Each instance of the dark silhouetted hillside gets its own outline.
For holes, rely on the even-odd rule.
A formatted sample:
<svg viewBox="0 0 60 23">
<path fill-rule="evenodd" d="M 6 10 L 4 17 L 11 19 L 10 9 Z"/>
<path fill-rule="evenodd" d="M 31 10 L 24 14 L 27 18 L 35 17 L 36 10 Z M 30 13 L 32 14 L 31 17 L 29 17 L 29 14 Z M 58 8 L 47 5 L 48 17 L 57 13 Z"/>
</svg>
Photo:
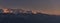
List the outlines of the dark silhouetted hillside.
<svg viewBox="0 0 60 23">
<path fill-rule="evenodd" d="M 30 13 L 32 14 L 20 13 L 16 14 L 10 13 L 0 13 L 0 23 L 60 23 L 60 16 L 51 15 L 39 13 L 35 14 Z"/>
</svg>

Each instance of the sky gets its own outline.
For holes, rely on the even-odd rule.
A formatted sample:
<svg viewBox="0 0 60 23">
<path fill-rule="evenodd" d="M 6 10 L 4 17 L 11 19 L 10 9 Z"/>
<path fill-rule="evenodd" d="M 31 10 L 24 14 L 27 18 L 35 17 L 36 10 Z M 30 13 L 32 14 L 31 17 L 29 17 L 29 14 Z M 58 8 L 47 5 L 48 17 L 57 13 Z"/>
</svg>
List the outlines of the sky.
<svg viewBox="0 0 60 23">
<path fill-rule="evenodd" d="M 33 10 L 43 10 L 40 12 L 51 14 L 60 14 L 60 0 L 0 0 L 0 9 L 4 7 L 10 8 L 14 8 L 12 9 L 16 8 L 20 9 L 21 8 Z"/>
<path fill-rule="evenodd" d="M 0 5 L 3 6 L 10 8 L 22 8 L 33 9 L 44 9 L 49 7 L 47 6 L 51 4 L 50 0 L 1 0 L 0 2 L 1 4 Z"/>
</svg>

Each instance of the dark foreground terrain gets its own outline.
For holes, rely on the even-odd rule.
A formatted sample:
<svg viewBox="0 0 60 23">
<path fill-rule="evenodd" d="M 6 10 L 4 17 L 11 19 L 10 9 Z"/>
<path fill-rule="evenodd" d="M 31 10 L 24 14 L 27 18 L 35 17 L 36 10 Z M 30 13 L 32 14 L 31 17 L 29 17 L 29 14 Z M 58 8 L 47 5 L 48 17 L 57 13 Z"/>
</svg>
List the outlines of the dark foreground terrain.
<svg viewBox="0 0 60 23">
<path fill-rule="evenodd" d="M 0 16 L 0 23 L 60 23 L 60 16 L 51 15 L 43 14 L 5 14 L 1 13 Z"/>
</svg>

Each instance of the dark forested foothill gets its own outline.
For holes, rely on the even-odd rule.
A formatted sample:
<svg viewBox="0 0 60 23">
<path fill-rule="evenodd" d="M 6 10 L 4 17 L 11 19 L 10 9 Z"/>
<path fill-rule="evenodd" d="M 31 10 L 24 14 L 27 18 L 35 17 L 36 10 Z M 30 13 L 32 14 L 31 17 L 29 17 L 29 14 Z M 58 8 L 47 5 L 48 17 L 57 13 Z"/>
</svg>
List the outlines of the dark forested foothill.
<svg viewBox="0 0 60 23">
<path fill-rule="evenodd" d="M 37 13 L 39 14 L 34 14 L 30 13 L 32 14 L 21 13 L 17 14 L 9 13 L 0 13 L 0 23 L 60 23 L 60 16 L 51 15 L 47 14 Z"/>
</svg>

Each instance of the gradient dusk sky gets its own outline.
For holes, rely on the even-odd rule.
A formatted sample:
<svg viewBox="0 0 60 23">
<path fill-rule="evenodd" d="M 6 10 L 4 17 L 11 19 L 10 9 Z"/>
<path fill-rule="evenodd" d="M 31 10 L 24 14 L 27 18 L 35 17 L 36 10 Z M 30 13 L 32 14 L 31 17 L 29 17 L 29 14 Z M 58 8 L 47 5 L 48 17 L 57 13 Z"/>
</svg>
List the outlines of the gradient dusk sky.
<svg viewBox="0 0 60 23">
<path fill-rule="evenodd" d="M 47 13 L 54 14 L 60 14 L 60 0 L 0 0 L 0 8 L 4 7 L 5 6 L 8 8 L 19 8 L 17 9 L 21 8 L 30 9 L 38 10 L 42 10 L 43 13 Z"/>
</svg>

